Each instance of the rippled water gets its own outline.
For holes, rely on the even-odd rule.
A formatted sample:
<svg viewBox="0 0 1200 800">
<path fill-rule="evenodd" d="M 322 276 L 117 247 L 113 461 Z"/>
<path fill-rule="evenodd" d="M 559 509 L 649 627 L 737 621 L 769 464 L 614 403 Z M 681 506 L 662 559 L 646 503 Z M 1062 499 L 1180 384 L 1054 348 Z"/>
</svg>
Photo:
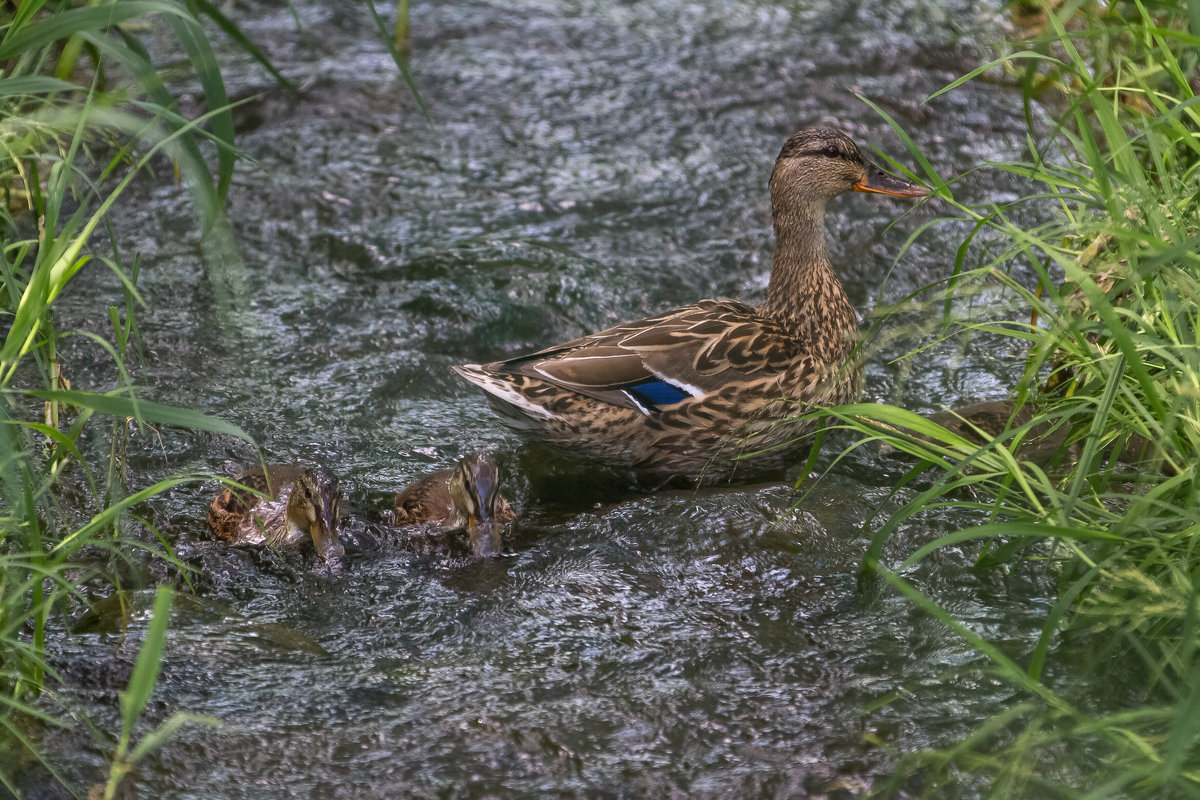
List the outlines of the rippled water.
<svg viewBox="0 0 1200 800">
<path fill-rule="evenodd" d="M 475 448 L 502 452 L 523 522 L 509 541 L 512 557 L 483 564 L 385 539 L 336 577 L 299 560 L 223 549 L 210 541 L 203 514 L 213 486 L 175 491 L 147 511 L 184 560 L 207 571 L 177 608 L 151 723 L 183 709 L 220 718 L 220 728 L 189 727 L 137 770 L 136 788 L 145 797 L 847 797 L 871 788 L 894 761 L 872 738 L 904 751 L 944 742 L 1004 706 L 1011 694 L 957 638 L 898 598 L 858 590 L 855 577 L 876 513 L 904 465 L 872 452 L 838 464 L 798 509 L 790 484 L 638 495 L 523 445 L 448 367 L 521 351 L 707 296 L 763 297 L 772 249 L 766 181 L 782 140 L 802 124 L 835 124 L 911 165 L 896 138 L 856 92 L 893 113 L 945 177 L 1020 149 L 1024 127 L 1012 89 L 978 82 L 922 106 L 923 97 L 979 63 L 971 48 L 999 32 L 974 2 L 633 1 L 416 3 L 412 68 L 433 120 L 425 122 L 357 3 L 257 4 L 235 16 L 304 92 L 288 94 L 241 55 L 227 59 L 232 93 L 253 99 L 239 110 L 242 147 L 259 165 L 240 168 L 230 202 L 249 292 L 231 309 L 215 309 L 184 195 L 167 170 L 129 195 L 116 228 L 126 259 L 140 255 L 147 308 L 138 317 L 147 356 L 135 373 L 156 398 L 216 414 L 250 431 L 271 461 L 318 460 L 341 474 L 353 533 L 366 536 L 400 485 Z M 851 195 L 830 206 L 831 256 L 864 314 L 948 274 L 963 230 L 934 227 L 893 267 L 905 238 L 939 209 Z M 882 345 L 868 367 L 868 396 L 927 410 L 1005 394 L 1018 357 L 976 340 L 895 366 L 906 344 Z M 1027 574 L 993 586 L 969 572 L 970 558 L 948 551 L 911 576 L 970 625 L 1015 648 L 1035 636 L 1042 588 Z M 55 654 L 67 677 L 56 697 L 116 729 L 117 697 L 136 649 L 100 624 Z M 131 465 L 136 482 L 188 468 L 230 473 L 255 457 L 242 442 L 166 429 L 134 435 Z M 63 301 L 58 325 L 104 330 L 95 296 L 121 297 L 112 276 L 97 269 Z M 105 749 L 71 734 L 45 734 L 77 781 L 96 780 Z M 110 388 L 114 377 L 81 339 L 67 348 L 67 369 L 77 388 Z M 978 172 L 957 187 L 960 198 L 981 201 L 1013 193 L 993 175 Z M 956 523 L 937 518 L 896 534 L 896 554 Z"/>
</svg>

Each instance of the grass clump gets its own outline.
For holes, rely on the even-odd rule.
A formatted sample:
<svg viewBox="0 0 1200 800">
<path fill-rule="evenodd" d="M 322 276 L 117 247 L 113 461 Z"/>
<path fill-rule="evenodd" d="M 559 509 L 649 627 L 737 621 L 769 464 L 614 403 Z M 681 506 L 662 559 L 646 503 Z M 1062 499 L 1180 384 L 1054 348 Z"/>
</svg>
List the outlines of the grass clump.
<svg viewBox="0 0 1200 800">
<path fill-rule="evenodd" d="M 988 165 L 1018 175 L 1036 188 L 1015 203 L 973 209 L 959 202 L 926 163 L 956 221 L 1000 246 L 968 267 L 965 244 L 946 291 L 946 304 L 975 287 L 1003 285 L 1032 313 L 1013 320 L 962 323 L 947 315 L 943 335 L 982 333 L 1015 339 L 1029 355 L 1012 399 L 1013 419 L 999 436 L 967 426 L 943 426 L 893 406 L 862 404 L 832 411 L 843 425 L 916 457 L 921 463 L 901 484 L 921 488 L 876 531 L 864 567 L 962 635 L 1020 692 L 1012 707 L 952 747 L 906 755 L 886 793 L 905 790 L 933 796 L 962 781 L 983 782 L 987 797 L 1200 797 L 1200 493 L 1194 469 L 1200 454 L 1200 148 L 1200 2 L 1182 2 L 1053 3 L 1027 11 L 1038 19 L 1019 48 L 953 83 L 946 92 L 988 70 L 1003 69 L 1021 84 L 1029 126 L 1027 159 Z M 1002 652 L 919 589 L 905 572 L 940 548 L 973 545 L 977 570 L 1007 569 L 1024 558 L 1051 562 L 1060 589 L 1032 646 L 1018 657 Z M 974 515 L 979 524 L 923 544 L 898 565 L 882 566 L 884 546 L 900 526 L 934 508 Z M 1051 429 L 1062 443 L 1055 459 L 1031 459 L 1026 444 Z M 1010 271 L 1017 262 L 1037 276 L 1037 286 L 1023 286 Z M 918 472 L 933 468 L 933 480 L 912 484 Z"/>
<path fill-rule="evenodd" d="M 114 247 L 106 256 L 92 242 L 129 184 L 155 159 L 170 160 L 189 188 L 200 223 L 207 232 L 219 229 L 222 202 L 234 167 L 233 129 L 226 95 L 199 17 L 204 16 L 243 41 L 232 24 L 207 2 L 159 0 L 74 4 L 27 1 L 0 8 L 0 189 L 6 202 L 0 205 L 0 507 L 0 787 L 20 797 L 20 773 L 34 764 L 54 778 L 53 756 L 38 749 L 39 729 L 71 726 L 78 715 L 62 714 L 46 697 L 53 671 L 48 655 L 65 610 L 84 602 L 84 584 L 112 585 L 129 548 L 148 546 L 126 532 L 136 505 L 195 476 L 180 475 L 142 487 L 125 485 L 123 434 L 130 421 L 207 429 L 245 437 L 238 428 L 197 413 L 142 400 L 132 384 L 126 356 L 136 348 L 137 264 L 124 265 Z M 82 269 L 110 269 L 125 285 L 125 307 L 110 307 L 111 337 L 84 333 L 111 358 L 115 385 L 90 391 L 71 387 L 55 356 L 61 336 L 53 317 L 55 301 Z M 100 796 L 111 797 L 130 766 L 186 718 L 174 718 L 135 744 L 130 734 L 156 680 L 170 604 L 168 591 L 155 604 L 154 618 L 122 703 L 123 727 L 119 737 L 93 729 L 99 747 L 113 752 L 113 774 Z M 171 32 L 190 61 L 210 111 L 200 120 L 184 119 L 137 34 L 151 24 Z M 93 441 L 111 432 L 107 470 L 88 463 L 80 449 L 84 436 Z M 68 474 L 71 494 L 62 491 Z"/>
</svg>

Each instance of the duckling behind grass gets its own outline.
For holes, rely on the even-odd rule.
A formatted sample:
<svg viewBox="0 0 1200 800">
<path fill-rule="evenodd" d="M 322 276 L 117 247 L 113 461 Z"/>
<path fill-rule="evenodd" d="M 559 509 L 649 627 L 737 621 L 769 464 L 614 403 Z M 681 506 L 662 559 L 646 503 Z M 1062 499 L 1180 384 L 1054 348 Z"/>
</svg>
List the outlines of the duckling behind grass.
<svg viewBox="0 0 1200 800">
<path fill-rule="evenodd" d="M 340 561 L 345 552 L 338 533 L 340 494 L 336 478 L 323 469 L 284 465 L 273 465 L 263 469 L 249 470 L 235 481 L 241 487 L 225 487 L 210 504 L 208 523 L 218 538 L 232 544 L 268 544 L 278 547 L 299 547 L 311 541 L 317 555 L 326 562 Z"/>
</svg>

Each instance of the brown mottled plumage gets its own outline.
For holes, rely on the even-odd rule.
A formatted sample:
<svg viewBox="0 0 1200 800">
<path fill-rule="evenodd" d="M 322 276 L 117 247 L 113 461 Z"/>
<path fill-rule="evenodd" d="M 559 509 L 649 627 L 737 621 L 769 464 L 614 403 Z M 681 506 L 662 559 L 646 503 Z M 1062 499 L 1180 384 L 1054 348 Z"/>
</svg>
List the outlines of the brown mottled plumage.
<svg viewBox="0 0 1200 800">
<path fill-rule="evenodd" d="M 466 456 L 452 469 L 436 471 L 407 486 L 396 494 L 394 502 L 394 522 L 398 526 L 428 523 L 449 529 L 466 528 L 475 555 L 480 558 L 494 557 L 501 554 L 501 539 L 498 524 L 515 521 L 515 512 L 499 491 L 498 470 L 493 458 L 484 452 Z"/>
<path fill-rule="evenodd" d="M 845 133 L 817 127 L 796 132 L 783 146 L 769 182 L 777 244 L 766 302 L 756 308 L 734 300 L 706 300 L 653 318 L 628 323 L 526 355 L 484 365 L 466 365 L 455 368 L 465 379 L 481 387 L 516 426 L 534 430 L 555 444 L 576 448 L 597 460 L 654 474 L 712 482 L 729 478 L 742 464 L 757 472 L 788 464 L 807 443 L 796 441 L 813 423 L 796 418 L 816 405 L 834 405 L 852 400 L 860 391 L 861 366 L 852 358 L 858 327 L 856 314 L 827 257 L 824 224 L 826 201 L 851 189 L 911 198 L 926 196 L 928 189 L 886 175 L 869 163 Z"/>
<path fill-rule="evenodd" d="M 229 543 L 260 544 L 269 543 L 275 546 L 297 546 L 311 540 L 317 554 L 326 561 L 334 561 L 344 556 L 344 549 L 339 539 L 337 523 L 340 497 L 336 478 L 321 469 L 282 465 L 274 465 L 249 471 L 235 481 L 244 488 L 228 487 L 222 490 L 210 504 L 207 520 L 217 537 Z"/>
</svg>

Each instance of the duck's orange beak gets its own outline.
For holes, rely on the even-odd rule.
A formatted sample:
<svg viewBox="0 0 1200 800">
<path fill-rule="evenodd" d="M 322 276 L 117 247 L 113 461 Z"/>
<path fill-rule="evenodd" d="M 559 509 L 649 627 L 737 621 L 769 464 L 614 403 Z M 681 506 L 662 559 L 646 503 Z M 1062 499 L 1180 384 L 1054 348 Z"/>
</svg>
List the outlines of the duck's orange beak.
<svg viewBox="0 0 1200 800">
<path fill-rule="evenodd" d="M 854 191 L 877 193 L 906 198 L 916 198 L 928 196 L 932 191 L 926 187 L 894 177 L 873 166 L 859 180 L 852 185 Z"/>
</svg>

